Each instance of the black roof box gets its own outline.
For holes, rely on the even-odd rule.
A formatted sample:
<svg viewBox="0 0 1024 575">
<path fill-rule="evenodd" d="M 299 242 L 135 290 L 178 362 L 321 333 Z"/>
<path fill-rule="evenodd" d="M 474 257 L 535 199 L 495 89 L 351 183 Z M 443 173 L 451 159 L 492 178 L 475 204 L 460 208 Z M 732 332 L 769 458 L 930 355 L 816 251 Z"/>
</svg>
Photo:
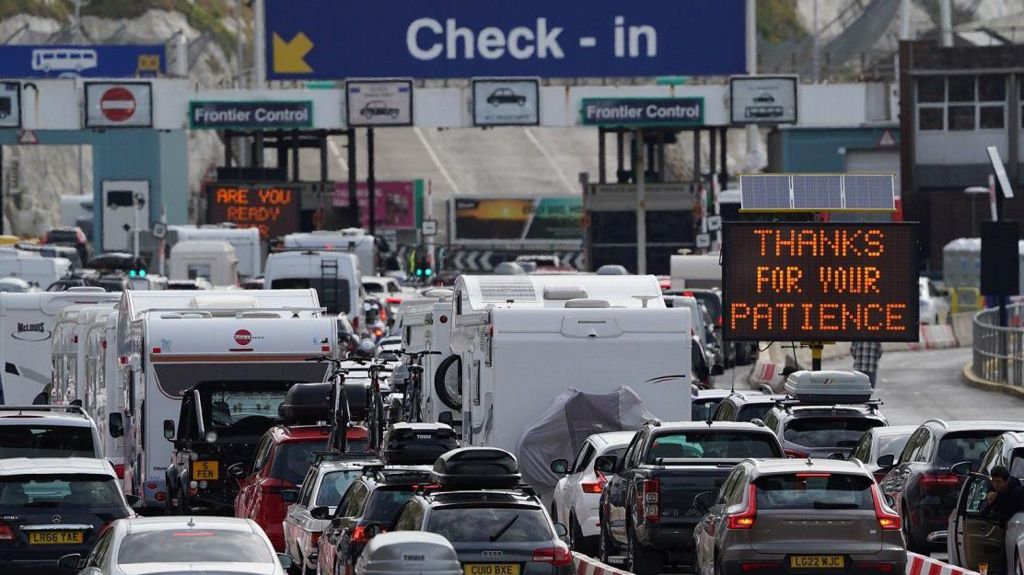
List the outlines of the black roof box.
<svg viewBox="0 0 1024 575">
<path fill-rule="evenodd" d="M 294 424 L 313 424 L 321 421 L 326 422 L 331 420 L 331 383 L 298 383 L 291 386 L 288 391 L 284 402 L 280 405 L 279 412 L 280 416 L 287 421 Z"/>
<path fill-rule="evenodd" d="M 450 426 L 439 423 L 397 423 L 388 428 L 383 438 L 381 458 L 385 463 L 393 465 L 429 465 L 435 462 L 439 456 L 459 447 L 458 439 L 455 432 Z"/>
<path fill-rule="evenodd" d="M 480 447 L 467 447 L 450 451 L 438 457 L 434 464 L 433 471 L 434 480 L 447 489 L 510 489 L 519 486 L 521 479 L 516 458 L 509 452 L 498 448 Z"/>
</svg>

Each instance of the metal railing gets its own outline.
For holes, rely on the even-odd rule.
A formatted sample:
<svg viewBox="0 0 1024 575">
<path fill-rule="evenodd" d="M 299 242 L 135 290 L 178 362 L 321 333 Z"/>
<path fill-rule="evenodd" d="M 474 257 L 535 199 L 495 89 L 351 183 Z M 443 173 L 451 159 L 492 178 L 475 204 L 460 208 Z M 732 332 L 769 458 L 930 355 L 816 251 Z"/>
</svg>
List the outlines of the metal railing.
<svg viewBox="0 0 1024 575">
<path fill-rule="evenodd" d="M 1007 327 L 1000 327 L 998 308 L 988 308 L 977 312 L 973 322 L 973 373 L 984 380 L 1016 386 L 1024 386 L 1024 304 L 1007 305 Z"/>
</svg>

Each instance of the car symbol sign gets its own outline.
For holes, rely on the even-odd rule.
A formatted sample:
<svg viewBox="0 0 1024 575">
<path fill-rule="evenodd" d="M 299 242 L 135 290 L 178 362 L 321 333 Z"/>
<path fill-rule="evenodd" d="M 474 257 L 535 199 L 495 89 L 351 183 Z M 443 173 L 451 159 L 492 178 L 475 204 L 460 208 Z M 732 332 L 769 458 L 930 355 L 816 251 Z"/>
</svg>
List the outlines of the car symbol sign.
<svg viewBox="0 0 1024 575">
<path fill-rule="evenodd" d="M 100 110 L 107 119 L 112 122 L 124 122 L 130 119 L 134 115 L 136 107 L 136 101 L 131 91 L 122 87 L 113 87 L 108 90 L 101 96 L 100 103 Z"/>
</svg>

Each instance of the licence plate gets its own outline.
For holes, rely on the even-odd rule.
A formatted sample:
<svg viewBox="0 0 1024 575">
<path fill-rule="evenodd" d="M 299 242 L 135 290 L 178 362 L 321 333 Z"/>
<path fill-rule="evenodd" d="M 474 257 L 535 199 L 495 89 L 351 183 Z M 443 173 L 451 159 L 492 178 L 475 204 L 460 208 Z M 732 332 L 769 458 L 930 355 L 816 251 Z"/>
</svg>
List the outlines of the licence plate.
<svg viewBox="0 0 1024 575">
<path fill-rule="evenodd" d="M 790 567 L 796 569 L 808 568 L 823 569 L 841 569 L 845 568 L 845 557 L 834 555 L 817 555 L 813 556 L 790 556 Z"/>
<path fill-rule="evenodd" d="M 474 564 L 470 563 L 463 566 L 464 575 L 520 575 L 520 565 L 508 563 L 504 564 Z"/>
<path fill-rule="evenodd" d="M 28 542 L 32 545 L 79 545 L 84 543 L 84 532 L 78 531 L 32 531 L 28 533 Z"/>
<path fill-rule="evenodd" d="M 219 480 L 219 465 L 218 461 L 194 461 L 192 464 L 192 479 L 197 481 L 206 480 Z"/>
</svg>

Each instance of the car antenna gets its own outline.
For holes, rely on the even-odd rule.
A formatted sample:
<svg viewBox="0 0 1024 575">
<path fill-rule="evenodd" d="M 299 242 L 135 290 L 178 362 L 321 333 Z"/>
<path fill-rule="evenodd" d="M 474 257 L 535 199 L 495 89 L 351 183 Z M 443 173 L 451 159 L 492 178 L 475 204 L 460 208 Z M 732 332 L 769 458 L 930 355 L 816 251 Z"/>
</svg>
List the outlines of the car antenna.
<svg viewBox="0 0 1024 575">
<path fill-rule="evenodd" d="M 187 525 L 189 527 L 195 527 L 195 524 L 194 517 L 190 517 L 188 522 Z"/>
<path fill-rule="evenodd" d="M 810 467 L 813 466 L 813 462 L 809 453 L 806 460 L 806 464 Z"/>
</svg>

